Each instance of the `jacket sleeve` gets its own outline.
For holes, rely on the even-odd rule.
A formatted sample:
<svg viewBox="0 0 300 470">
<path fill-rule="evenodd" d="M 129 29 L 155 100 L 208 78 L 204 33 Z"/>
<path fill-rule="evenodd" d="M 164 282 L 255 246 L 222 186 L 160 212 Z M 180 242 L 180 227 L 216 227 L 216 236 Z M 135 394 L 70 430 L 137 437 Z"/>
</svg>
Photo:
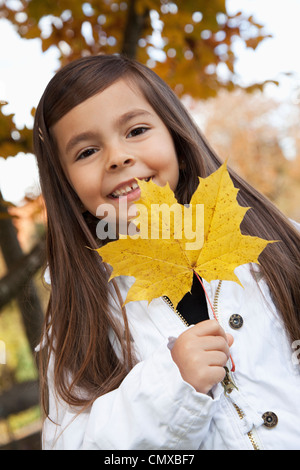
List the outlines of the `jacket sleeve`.
<svg viewBox="0 0 300 470">
<path fill-rule="evenodd" d="M 199 393 L 190 385 L 184 382 L 166 344 L 162 344 L 151 356 L 137 364 L 126 377 L 119 388 L 96 399 L 89 411 L 79 413 L 55 398 L 50 380 L 50 408 L 49 417 L 44 424 L 43 439 L 45 449 L 128 450 L 149 449 L 153 450 L 166 449 L 197 449 L 208 430 L 215 405 L 218 400 L 213 400 L 210 396 Z"/>
</svg>

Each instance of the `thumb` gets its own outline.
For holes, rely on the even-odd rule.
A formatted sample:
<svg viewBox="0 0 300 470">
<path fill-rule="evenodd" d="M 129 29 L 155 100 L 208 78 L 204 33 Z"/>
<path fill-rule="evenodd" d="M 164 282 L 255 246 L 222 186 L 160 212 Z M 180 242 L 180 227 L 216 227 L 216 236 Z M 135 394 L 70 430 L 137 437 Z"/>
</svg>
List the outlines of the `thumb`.
<svg viewBox="0 0 300 470">
<path fill-rule="evenodd" d="M 233 336 L 230 334 L 226 333 L 227 339 L 227 340 L 229 347 L 233 344 L 234 340 Z"/>
</svg>

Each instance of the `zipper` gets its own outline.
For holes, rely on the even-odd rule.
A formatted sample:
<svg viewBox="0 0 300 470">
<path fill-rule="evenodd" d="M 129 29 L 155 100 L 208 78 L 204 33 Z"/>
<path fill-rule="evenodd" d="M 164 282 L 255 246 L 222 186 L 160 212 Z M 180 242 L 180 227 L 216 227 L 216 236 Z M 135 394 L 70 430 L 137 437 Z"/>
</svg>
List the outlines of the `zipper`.
<svg viewBox="0 0 300 470">
<path fill-rule="evenodd" d="M 219 299 L 222 283 L 222 281 L 219 281 L 218 284 L 214 298 L 213 305 L 214 312 L 217 319 L 220 324 L 219 318 L 218 305 Z"/>
<path fill-rule="evenodd" d="M 179 318 L 183 323 L 186 327 L 188 327 L 190 326 L 188 322 L 185 319 L 180 313 L 177 309 L 175 309 L 173 304 L 170 299 L 166 296 L 164 296 L 162 297 L 164 301 L 172 310 Z"/>
<path fill-rule="evenodd" d="M 226 373 L 226 374 L 222 382 L 221 382 L 224 389 L 224 394 L 227 396 L 231 393 L 234 388 L 238 390 L 238 388 L 234 382 L 232 376 L 229 371 L 228 367 L 224 366 Z M 218 306 L 219 299 L 222 283 L 222 281 L 219 281 L 218 284 L 214 298 L 213 304 L 213 308 L 215 316 L 218 322 L 221 324 L 219 315 Z"/>
<path fill-rule="evenodd" d="M 238 390 L 238 388 L 234 382 L 232 377 L 227 366 L 224 367 L 226 374 L 222 382 L 221 382 L 224 389 L 224 394 L 227 396 L 232 392 L 234 388 L 237 390 Z"/>
<path fill-rule="evenodd" d="M 221 382 L 224 389 L 224 394 L 228 397 L 231 392 L 235 389 L 239 390 L 238 389 L 228 368 L 229 367 L 225 367 L 226 374 L 222 382 Z M 219 299 L 222 283 L 222 281 L 219 281 L 216 291 L 213 304 L 214 313 L 219 323 L 220 321 L 218 309 L 218 305 Z M 260 450 L 258 443 L 254 436 L 253 431 L 248 431 L 247 435 L 251 443 L 254 450 Z M 244 413 L 239 406 L 232 402 L 233 406 L 235 409 L 240 419 L 242 419 L 245 417 Z"/>
<path fill-rule="evenodd" d="M 249 431 L 247 434 L 248 437 L 251 443 L 254 450 L 260 450 L 260 448 L 257 441 L 254 436 L 253 431 Z M 242 419 L 244 418 L 244 414 L 242 410 L 234 403 L 233 404 L 234 408 L 235 408 L 240 419 Z"/>
</svg>

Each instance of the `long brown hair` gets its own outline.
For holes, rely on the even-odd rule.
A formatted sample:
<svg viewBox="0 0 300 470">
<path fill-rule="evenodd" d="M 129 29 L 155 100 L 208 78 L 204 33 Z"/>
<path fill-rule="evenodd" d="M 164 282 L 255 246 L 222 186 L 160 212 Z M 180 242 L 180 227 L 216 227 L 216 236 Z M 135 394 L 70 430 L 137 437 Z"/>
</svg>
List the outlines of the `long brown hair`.
<svg viewBox="0 0 300 470">
<path fill-rule="evenodd" d="M 186 204 L 198 185 L 198 176 L 206 177 L 221 165 L 221 161 L 208 144 L 184 107 L 169 87 L 152 71 L 139 63 L 117 55 L 100 55 L 80 59 L 65 66 L 52 78 L 41 99 L 36 112 L 34 130 L 34 145 L 39 167 L 41 185 L 46 204 L 48 220 L 47 241 L 47 258 L 51 281 L 51 294 L 45 320 L 45 340 L 46 368 L 51 354 L 54 350 L 54 382 L 57 394 L 72 405 L 87 406 L 97 397 L 116 388 L 122 381 L 135 362 L 130 346 L 130 340 L 125 312 L 123 308 L 123 324 L 118 324 L 110 313 L 110 303 L 113 296 L 122 304 L 116 284 L 112 286 L 109 293 L 107 272 L 98 255 L 85 247 L 98 248 L 100 242 L 95 239 L 95 220 L 82 214 L 79 200 L 63 172 L 55 142 L 51 134 L 51 127 L 70 110 L 88 98 L 102 91 L 118 80 L 124 79 L 138 87 L 169 130 L 173 138 L 178 156 L 185 159 L 185 169 L 181 172 L 176 194 L 178 201 Z M 267 199 L 232 171 L 230 171 L 235 186 L 239 188 L 238 198 L 240 204 L 251 208 L 242 222 L 242 233 L 282 241 L 268 246 L 260 257 L 261 269 L 291 341 L 300 339 L 300 255 L 299 248 L 300 236 L 288 219 Z M 109 333 L 112 329 L 119 342 L 123 356 L 118 358 L 110 343 Z"/>
</svg>

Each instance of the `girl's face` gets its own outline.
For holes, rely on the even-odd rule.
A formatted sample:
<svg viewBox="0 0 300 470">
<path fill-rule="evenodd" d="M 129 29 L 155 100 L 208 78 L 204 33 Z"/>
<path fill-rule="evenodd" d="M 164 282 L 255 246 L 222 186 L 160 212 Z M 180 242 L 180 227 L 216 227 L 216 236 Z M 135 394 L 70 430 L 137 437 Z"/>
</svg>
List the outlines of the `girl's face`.
<svg viewBox="0 0 300 470">
<path fill-rule="evenodd" d="M 151 178 L 158 186 L 163 186 L 168 182 L 174 192 L 179 178 L 179 170 L 177 156 L 172 138 L 167 128 L 136 86 L 135 90 L 124 80 L 119 80 L 108 88 L 83 102 L 71 110 L 53 126 L 53 133 L 57 143 L 62 165 L 68 179 L 81 201 L 85 209 L 96 216 L 98 206 L 105 204 L 113 205 L 117 216 L 117 222 L 119 217 L 119 205 L 122 198 L 121 208 L 128 206 L 140 198 L 140 191 L 134 178 L 147 179 Z M 125 218 L 128 214 L 120 214 L 121 219 Z"/>
</svg>

